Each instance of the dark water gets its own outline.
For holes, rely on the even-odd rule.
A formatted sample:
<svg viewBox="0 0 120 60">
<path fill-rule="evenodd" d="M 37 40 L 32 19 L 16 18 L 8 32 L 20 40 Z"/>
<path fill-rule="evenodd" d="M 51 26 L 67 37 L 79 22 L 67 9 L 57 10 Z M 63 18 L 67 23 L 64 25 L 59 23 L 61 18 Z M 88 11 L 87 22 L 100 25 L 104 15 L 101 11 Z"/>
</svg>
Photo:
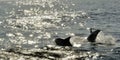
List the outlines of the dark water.
<svg viewBox="0 0 120 60">
<path fill-rule="evenodd" d="M 0 0 L 0 49 L 8 49 L 18 47 L 26 49 L 38 49 L 47 45 L 55 45 L 55 44 L 53 40 L 58 37 L 65 38 L 69 36 L 75 36 L 73 35 L 82 36 L 88 36 L 89 34 L 89 30 L 88 32 L 87 28 L 91 28 L 101 29 L 104 33 L 106 35 L 112 35 L 116 40 L 116 44 L 111 46 L 93 46 L 93 47 L 88 45 L 82 46 L 84 48 L 72 48 L 74 49 L 70 51 L 76 50 L 80 50 L 81 49 L 86 50 L 86 49 L 90 51 L 90 52 L 94 52 L 94 53 L 90 53 L 91 55 L 95 53 L 96 54 L 99 54 L 96 59 L 92 58 L 89 59 L 100 60 L 119 60 L 120 52 L 120 19 L 120 5 L 119 7 L 120 1 L 118 0 L 49 0 L 51 1 L 43 0 Z M 76 56 L 78 55 L 74 54 L 72 54 Z M 70 52 L 66 52 L 66 54 L 68 53 Z M 82 54 L 77 54 L 80 55 Z"/>
</svg>

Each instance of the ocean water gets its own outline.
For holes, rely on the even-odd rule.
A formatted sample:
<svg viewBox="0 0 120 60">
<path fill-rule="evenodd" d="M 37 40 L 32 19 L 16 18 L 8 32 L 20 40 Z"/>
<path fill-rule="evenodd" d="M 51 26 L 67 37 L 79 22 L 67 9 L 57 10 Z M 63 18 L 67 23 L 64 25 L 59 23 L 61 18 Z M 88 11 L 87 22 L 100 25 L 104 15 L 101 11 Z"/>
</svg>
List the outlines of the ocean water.
<svg viewBox="0 0 120 60">
<path fill-rule="evenodd" d="M 18 47 L 24 49 L 38 49 L 43 47 L 47 45 L 55 45 L 54 40 L 54 39 L 59 37 L 61 38 L 65 38 L 69 36 L 88 36 L 89 34 L 89 30 L 86 29 L 88 28 L 92 28 L 99 29 L 103 31 L 105 35 L 112 35 L 112 37 L 114 37 L 116 41 L 116 44 L 111 46 L 93 46 L 85 45 L 84 44 L 83 49 L 84 51 L 89 50 L 90 52 L 89 54 L 91 55 L 98 54 L 97 58 L 89 58 L 92 60 L 119 60 L 120 56 L 120 12 L 120 5 L 119 7 L 120 1 L 118 0 L 48 0 L 50 1 L 44 0 L 0 0 L 0 48 L 1 50 L 6 49 L 4 50 Z M 80 48 L 72 48 L 78 51 L 79 49 L 81 53 L 81 50 L 82 48 L 78 47 Z M 74 54 L 71 56 L 77 56 L 82 54 Z M 66 58 L 61 58 L 59 59 L 55 59 L 58 60 L 63 60 Z M 23 59 L 21 55 L 19 59 Z M 89 59 L 88 57 L 84 59 Z M 69 54 L 68 57 L 71 57 Z M 66 52 L 66 56 L 68 52 Z M 72 49 L 71 52 L 73 52 Z M 38 59 L 36 58 L 35 58 L 36 60 Z M 70 58 L 71 60 L 73 59 L 71 58 Z M 77 58 L 78 60 L 80 59 L 78 58 Z M 9 58 L 9 53 L 8 56 Z"/>
</svg>

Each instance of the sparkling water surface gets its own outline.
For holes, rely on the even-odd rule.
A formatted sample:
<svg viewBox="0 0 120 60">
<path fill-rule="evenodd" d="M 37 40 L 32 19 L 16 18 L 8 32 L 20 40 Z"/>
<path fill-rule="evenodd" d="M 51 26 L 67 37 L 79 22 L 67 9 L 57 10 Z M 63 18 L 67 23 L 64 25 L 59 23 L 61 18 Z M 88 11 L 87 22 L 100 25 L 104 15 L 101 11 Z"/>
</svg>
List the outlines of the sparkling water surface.
<svg viewBox="0 0 120 60">
<path fill-rule="evenodd" d="M 44 0 L 0 0 L 0 47 L 1 51 L 0 55 L 0 59 L 6 60 L 10 60 L 10 59 L 14 60 L 19 59 L 23 60 L 27 60 L 28 56 L 30 56 L 28 60 L 33 60 L 37 59 L 42 58 L 42 60 L 48 60 L 52 59 L 55 60 L 78 60 L 82 59 L 89 60 L 119 60 L 120 56 L 120 9 L 120 5 L 119 7 L 120 1 L 118 0 L 48 0 L 50 1 Z M 69 36 L 80 36 L 85 37 L 89 35 L 89 30 L 86 29 L 88 28 L 92 28 L 101 29 L 104 33 L 106 35 L 112 35 L 116 40 L 116 44 L 114 45 L 101 45 L 93 46 L 88 44 L 84 44 L 80 47 L 78 48 L 75 47 L 69 48 L 60 47 L 58 48 L 54 46 L 54 48 L 52 47 L 54 50 L 51 49 L 51 47 L 45 47 L 48 45 L 55 45 L 54 40 L 54 39 L 59 37 L 61 38 L 65 38 Z M 11 48 L 16 48 L 12 51 Z M 42 55 L 43 51 L 45 53 Z M 58 54 L 57 56 L 53 54 Z M 11 55 L 13 55 L 12 57 L 11 59 Z M 25 53 L 24 51 L 25 48 Z M 40 53 L 35 53 L 38 52 Z M 61 52 L 63 53 L 58 53 Z"/>
</svg>

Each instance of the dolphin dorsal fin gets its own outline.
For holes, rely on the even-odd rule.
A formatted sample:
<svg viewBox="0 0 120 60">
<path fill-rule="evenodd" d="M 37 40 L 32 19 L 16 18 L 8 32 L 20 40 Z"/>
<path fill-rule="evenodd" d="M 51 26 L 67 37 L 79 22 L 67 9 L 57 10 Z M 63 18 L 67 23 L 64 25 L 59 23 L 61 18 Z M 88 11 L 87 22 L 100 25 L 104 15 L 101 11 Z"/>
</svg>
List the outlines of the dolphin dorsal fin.
<svg viewBox="0 0 120 60">
<path fill-rule="evenodd" d="M 100 31 L 99 29 L 93 32 L 90 32 L 92 33 L 88 36 L 87 40 L 90 42 L 95 42 L 97 36 Z"/>
</svg>

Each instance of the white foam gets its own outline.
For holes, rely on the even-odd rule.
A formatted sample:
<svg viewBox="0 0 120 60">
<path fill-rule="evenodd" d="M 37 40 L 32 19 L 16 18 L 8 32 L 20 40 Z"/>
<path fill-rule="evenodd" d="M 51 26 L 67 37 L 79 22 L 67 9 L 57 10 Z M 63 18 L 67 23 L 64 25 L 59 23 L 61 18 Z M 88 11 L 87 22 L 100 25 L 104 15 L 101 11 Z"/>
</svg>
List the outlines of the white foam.
<svg viewBox="0 0 120 60">
<path fill-rule="evenodd" d="M 73 47 L 81 47 L 83 45 L 79 44 L 75 44 L 74 42 Z"/>
<path fill-rule="evenodd" d="M 75 47 L 81 47 L 81 45 L 88 42 L 86 38 L 86 37 L 75 36 L 70 39 L 70 43 Z"/>
</svg>

